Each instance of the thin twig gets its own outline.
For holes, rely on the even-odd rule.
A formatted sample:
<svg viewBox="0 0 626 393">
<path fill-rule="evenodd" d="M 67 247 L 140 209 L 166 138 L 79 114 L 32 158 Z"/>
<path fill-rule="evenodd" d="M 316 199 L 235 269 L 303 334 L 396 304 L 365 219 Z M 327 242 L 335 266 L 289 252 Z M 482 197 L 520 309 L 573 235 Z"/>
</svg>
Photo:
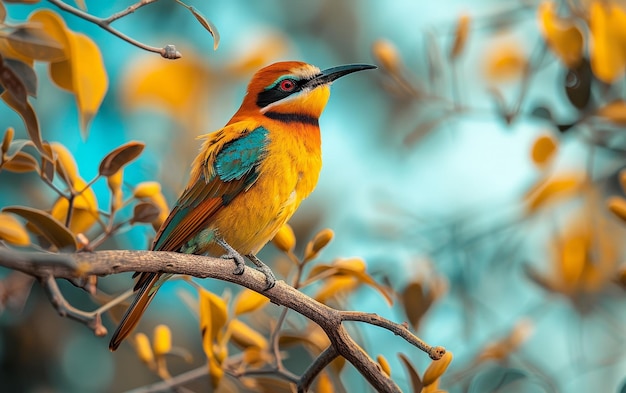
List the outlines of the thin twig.
<svg viewBox="0 0 626 393">
<path fill-rule="evenodd" d="M 331 345 L 325 349 L 305 371 L 301 376 L 300 380 L 297 386 L 298 393 L 302 393 L 306 392 L 317 375 L 319 375 L 323 369 L 327 366 L 335 359 L 339 356 L 337 351 L 334 346 Z"/>
<path fill-rule="evenodd" d="M 131 11 L 128 11 L 128 8 L 120 13 L 115 14 L 108 18 L 102 18 L 96 17 L 70 5 L 60 0 L 47 0 L 52 4 L 65 11 L 92 23 L 123 40 L 141 49 L 151 52 L 160 54 L 163 58 L 170 59 L 177 59 L 183 56 L 177 51 L 174 45 L 167 45 L 162 48 L 155 47 L 144 44 L 130 37 L 116 29 L 110 26 L 111 22 L 124 16 L 135 10 L 144 4 L 139 5 Z"/>
<path fill-rule="evenodd" d="M 208 367 L 204 365 L 197 368 L 178 375 L 167 380 L 138 388 L 128 392 L 129 393 L 148 393 L 171 392 L 173 388 L 201 379 L 208 379 Z"/>
<path fill-rule="evenodd" d="M 56 282 L 54 277 L 50 275 L 40 280 L 42 285 L 52 304 L 60 315 L 75 320 L 84 324 L 93 330 L 96 336 L 105 336 L 107 333 L 107 329 L 102 325 L 101 316 L 99 312 L 92 313 L 83 311 L 76 308 L 69 304 L 63 296 Z"/>
<path fill-rule="evenodd" d="M 401 337 L 411 344 L 428 354 L 433 360 L 439 360 L 445 353 L 445 348 L 438 346 L 430 346 L 411 332 L 406 325 L 393 322 L 373 313 L 368 313 L 349 311 L 340 311 L 343 321 L 355 321 L 362 322 L 381 327 Z"/>
</svg>

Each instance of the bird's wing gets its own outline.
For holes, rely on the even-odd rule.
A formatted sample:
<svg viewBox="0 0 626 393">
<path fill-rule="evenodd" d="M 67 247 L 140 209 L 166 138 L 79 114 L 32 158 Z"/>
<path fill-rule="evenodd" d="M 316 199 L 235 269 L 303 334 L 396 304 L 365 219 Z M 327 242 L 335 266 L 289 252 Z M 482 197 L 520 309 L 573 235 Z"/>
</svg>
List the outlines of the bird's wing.
<svg viewBox="0 0 626 393">
<path fill-rule="evenodd" d="M 194 162 L 192 176 L 187 187 L 157 234 L 153 243 L 153 250 L 178 251 L 194 235 L 205 228 L 213 215 L 223 207 L 227 205 L 239 194 L 250 188 L 259 176 L 258 167 L 266 156 L 269 130 L 252 122 L 238 122 L 206 136 L 202 150 Z"/>
</svg>

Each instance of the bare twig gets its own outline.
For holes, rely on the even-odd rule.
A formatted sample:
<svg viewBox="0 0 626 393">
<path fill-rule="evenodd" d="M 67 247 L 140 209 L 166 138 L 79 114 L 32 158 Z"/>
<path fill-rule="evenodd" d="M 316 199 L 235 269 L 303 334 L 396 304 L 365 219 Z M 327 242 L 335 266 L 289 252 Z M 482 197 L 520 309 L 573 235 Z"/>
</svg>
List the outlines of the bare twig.
<svg viewBox="0 0 626 393">
<path fill-rule="evenodd" d="M 335 359 L 339 356 L 337 351 L 334 346 L 331 345 L 318 356 L 315 360 L 305 371 L 302 375 L 299 382 L 297 387 L 298 393 L 302 393 L 306 392 L 317 375 L 319 375 L 323 369 L 327 366 Z"/>
<path fill-rule="evenodd" d="M 163 58 L 170 59 L 177 59 L 183 56 L 177 51 L 174 45 L 167 45 L 162 48 L 155 47 L 144 44 L 128 36 L 116 29 L 110 26 L 110 23 L 133 12 L 137 9 L 156 0 L 143 0 L 129 7 L 125 10 L 112 15 L 108 18 L 102 18 L 96 17 L 70 5 L 60 0 L 47 0 L 52 4 L 65 11 L 92 23 L 123 40 L 141 49 L 151 52 L 160 54 Z"/>
<path fill-rule="evenodd" d="M 411 332 L 406 324 L 398 324 L 381 317 L 378 314 L 349 311 L 341 311 L 342 319 L 344 321 L 355 321 L 362 322 L 381 327 L 401 337 L 411 344 L 428 354 L 433 360 L 439 360 L 445 353 L 445 348 L 437 346 L 434 347 L 429 345 Z"/>
<path fill-rule="evenodd" d="M 340 311 L 329 307 L 315 300 L 282 281 L 277 281 L 276 286 L 266 291 L 265 276 L 259 271 L 249 268 L 241 275 L 232 275 L 232 261 L 225 259 L 171 252 L 153 251 L 133 251 L 121 250 L 111 251 L 83 252 L 72 254 L 50 254 L 31 252 L 18 252 L 6 249 L 0 249 L 0 265 L 44 279 L 44 283 L 54 290 L 56 284 L 53 277 L 71 279 L 86 275 L 102 276 L 132 271 L 147 272 L 158 272 L 189 275 L 201 278 L 210 277 L 240 285 L 260 293 L 269 298 L 272 303 L 290 308 L 314 322 L 322 328 L 339 356 L 343 357 L 353 365 L 376 390 L 387 392 L 400 392 L 399 388 L 362 349 L 352 338 L 343 325 L 343 321 L 360 321 L 382 327 L 398 335 L 411 344 L 427 352 L 434 359 L 444 354 L 445 350 L 440 347 L 431 347 L 415 336 L 405 327 L 374 314 Z M 53 296 L 51 300 L 62 305 L 59 309 L 76 320 L 90 322 L 80 313 L 67 312 L 69 306 Z"/>
<path fill-rule="evenodd" d="M 94 331 L 95 336 L 104 336 L 107 334 L 107 330 L 102 324 L 101 317 L 101 313 L 97 312 L 90 313 L 77 309 L 68 303 L 63 296 L 60 291 L 53 275 L 49 275 L 40 279 L 42 285 L 52 304 L 60 315 L 75 320 L 84 324 Z"/>
</svg>

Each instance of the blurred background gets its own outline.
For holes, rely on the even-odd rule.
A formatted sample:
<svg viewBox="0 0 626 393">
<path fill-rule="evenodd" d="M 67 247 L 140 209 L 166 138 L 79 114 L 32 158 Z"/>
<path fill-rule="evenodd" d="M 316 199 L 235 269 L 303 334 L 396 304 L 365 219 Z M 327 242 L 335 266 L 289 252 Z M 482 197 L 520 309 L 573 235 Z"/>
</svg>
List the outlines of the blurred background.
<svg viewBox="0 0 626 393">
<path fill-rule="evenodd" d="M 113 26 L 139 41 L 157 47 L 174 43 L 184 58 L 170 62 L 134 47 L 80 18 L 60 12 L 70 29 L 87 34 L 100 47 L 109 79 L 108 93 L 85 138 L 80 133 L 75 98 L 51 84 L 45 64 L 35 64 L 39 77 L 38 98 L 31 101 L 39 117 L 43 139 L 62 143 L 73 153 L 83 179 L 96 177 L 100 160 L 111 150 L 132 139 L 147 144 L 143 154 L 125 170 L 124 182 L 130 187 L 145 180 L 159 181 L 170 207 L 187 182 L 190 164 L 201 143 L 195 137 L 222 127 L 237 109 L 253 72 L 277 60 L 301 60 L 324 68 L 347 63 L 374 63 L 380 70 L 355 74 L 333 85 L 331 99 L 321 119 L 324 164 L 317 189 L 290 221 L 298 240 L 298 253 L 318 230 L 331 227 L 337 236 L 318 259 L 327 263 L 337 258 L 361 257 L 373 278 L 398 292 L 392 308 L 370 287 L 361 287 L 336 301 L 343 308 L 376 313 L 396 321 L 409 320 L 421 338 L 433 345 L 442 345 L 456 355 L 439 386 L 452 392 L 624 392 L 626 373 L 626 311 L 624 305 L 624 222 L 608 208 L 624 196 L 619 174 L 625 163 L 624 108 L 607 106 L 624 98 L 623 67 L 608 77 L 599 77 L 598 25 L 588 27 L 595 1 L 554 1 L 551 8 L 537 1 L 307 1 L 188 1 L 217 27 L 221 37 L 217 51 L 212 36 L 177 2 L 159 1 L 115 22 Z M 159 380 L 138 358 L 130 344 L 110 354 L 107 339 L 95 337 L 85 326 L 58 316 L 36 283 L 28 296 L 0 309 L 0 390 L 30 392 L 101 392 L 129 390 Z M 172 282 L 163 287 L 139 326 L 146 333 L 161 322 L 171 327 L 175 345 L 186 348 L 194 356 L 191 365 L 177 358 L 169 364 L 173 375 L 205 363 L 195 312 L 184 305 L 180 292 L 192 292 L 186 283 Z M 430 362 L 427 356 L 384 330 L 354 325 L 364 349 L 372 356 L 383 354 L 390 363 L 393 379 L 407 392 L 411 384 L 397 353 L 404 353 L 421 373 Z M 21 204 L 49 210 L 56 196 L 36 176 L 1 172 L 0 177 L 0 207 Z M 147 249 L 155 232 L 150 225 L 138 225 L 109 239 L 100 249 Z M 63 281 L 60 288 L 74 306 L 91 311 L 98 306 L 82 292 Z M 133 285 L 129 274 L 99 280 L 99 288 L 110 294 L 120 293 Z M 88 13 L 105 17 L 134 3 L 86 1 Z M 20 118 L 5 105 L 0 105 L 0 131 L 12 125 L 21 139 L 26 135 Z M 21 22 L 35 9 L 52 5 L 7 4 L 8 21 Z M 354 369 L 346 368 L 341 376 L 349 391 L 366 391 L 370 388 Z M 310 358 L 295 351 L 285 362 L 295 372 L 302 372 Z M 109 192 L 105 180 L 93 185 L 101 207 L 108 206 Z M 282 256 L 269 244 L 260 257 L 271 265 Z M 195 281 L 219 295 L 226 286 L 213 280 Z M 609 17 L 601 20 L 609 33 L 622 34 Z M 609 55 L 621 58 L 626 42 Z M 571 57 L 561 49 L 572 43 Z M 111 331 L 115 324 L 106 318 L 105 324 Z"/>
</svg>

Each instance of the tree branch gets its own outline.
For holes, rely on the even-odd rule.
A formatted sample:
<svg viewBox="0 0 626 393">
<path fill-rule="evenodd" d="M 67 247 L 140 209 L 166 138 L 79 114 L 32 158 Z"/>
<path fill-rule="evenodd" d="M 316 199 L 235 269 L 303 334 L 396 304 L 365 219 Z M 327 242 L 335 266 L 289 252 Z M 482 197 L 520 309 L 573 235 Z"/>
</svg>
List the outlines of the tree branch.
<svg viewBox="0 0 626 393">
<path fill-rule="evenodd" d="M 379 326 L 391 331 L 426 352 L 434 359 L 441 357 L 445 351 L 442 347 L 431 347 L 412 334 L 406 326 L 397 324 L 374 314 L 335 310 L 315 300 L 280 280 L 273 288 L 266 290 L 265 276 L 257 270 L 248 267 L 242 275 L 234 275 L 232 261 L 225 259 L 161 251 L 129 251 L 125 250 L 86 252 L 71 254 L 51 254 L 31 252 L 18 252 L 7 249 L 0 249 L 0 265 L 49 281 L 51 277 L 63 278 L 71 280 L 89 275 L 103 276 L 125 272 L 158 272 L 189 275 L 200 278 L 213 278 L 243 286 L 260 293 L 269 298 L 273 303 L 287 307 L 306 317 L 321 327 L 330 340 L 336 354 L 345 358 L 362 374 L 375 389 L 386 392 L 400 392 L 398 387 L 361 348 L 348 333 L 342 323 L 346 321 L 359 321 Z M 311 370 L 308 377 L 311 381 L 316 374 Z"/>
<path fill-rule="evenodd" d="M 62 10 L 81 18 L 94 24 L 123 40 L 141 49 L 151 52 L 160 54 L 163 58 L 170 59 L 177 59 L 183 56 L 177 51 L 174 45 L 167 45 L 162 48 L 155 47 L 144 44 L 130 37 L 116 29 L 110 26 L 110 23 L 133 12 L 137 9 L 156 0 L 142 0 L 122 11 L 112 15 L 108 18 L 102 18 L 96 17 L 70 5 L 60 0 L 47 0 L 52 4 L 56 6 Z"/>
</svg>

